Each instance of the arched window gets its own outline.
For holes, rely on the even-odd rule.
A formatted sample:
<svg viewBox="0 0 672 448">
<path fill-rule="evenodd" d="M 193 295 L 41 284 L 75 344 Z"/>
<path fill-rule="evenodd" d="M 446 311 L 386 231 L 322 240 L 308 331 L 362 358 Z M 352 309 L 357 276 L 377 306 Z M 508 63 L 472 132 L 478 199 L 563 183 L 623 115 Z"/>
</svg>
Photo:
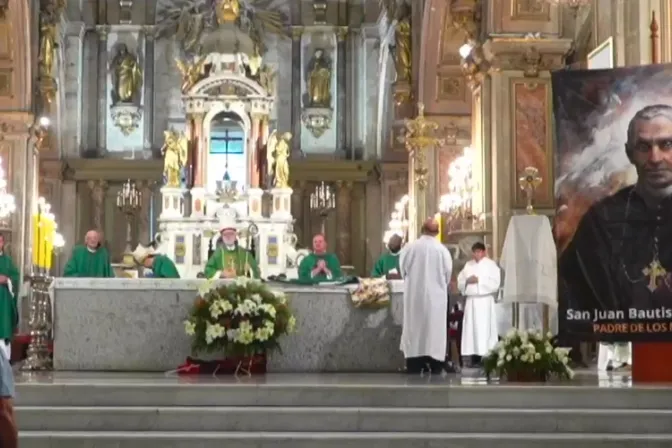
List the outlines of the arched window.
<svg viewBox="0 0 672 448">
<path fill-rule="evenodd" d="M 210 130 L 210 148 L 207 166 L 208 180 L 208 191 L 216 192 L 218 181 L 236 181 L 239 189 L 247 185 L 246 137 L 242 126 L 238 117 L 229 113 L 222 113 L 213 118 Z"/>
</svg>

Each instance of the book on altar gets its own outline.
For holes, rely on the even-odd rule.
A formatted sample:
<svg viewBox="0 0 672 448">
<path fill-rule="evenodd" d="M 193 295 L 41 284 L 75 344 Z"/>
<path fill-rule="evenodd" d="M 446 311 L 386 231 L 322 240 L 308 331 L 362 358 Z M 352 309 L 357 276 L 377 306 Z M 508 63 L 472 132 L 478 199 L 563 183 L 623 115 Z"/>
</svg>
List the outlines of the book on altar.
<svg viewBox="0 0 672 448">
<path fill-rule="evenodd" d="M 557 307 L 557 252 L 549 220 L 546 216 L 536 215 L 520 215 L 512 217 L 508 227 L 500 259 L 500 266 L 504 272 L 501 299 L 503 303 L 537 303 Z"/>
</svg>

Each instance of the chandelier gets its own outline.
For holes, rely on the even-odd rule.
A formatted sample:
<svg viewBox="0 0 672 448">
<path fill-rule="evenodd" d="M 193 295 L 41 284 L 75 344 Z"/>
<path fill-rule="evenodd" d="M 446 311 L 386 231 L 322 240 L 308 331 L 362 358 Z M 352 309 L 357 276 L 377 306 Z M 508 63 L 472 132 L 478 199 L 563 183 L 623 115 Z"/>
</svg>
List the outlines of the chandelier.
<svg viewBox="0 0 672 448">
<path fill-rule="evenodd" d="M 473 230 L 478 221 L 473 213 L 472 206 L 473 198 L 479 187 L 473 178 L 473 150 L 469 147 L 465 147 L 462 155 L 455 159 L 449 166 L 448 173 L 450 179 L 449 184 L 449 192 L 441 197 L 439 203 L 439 209 L 441 213 L 445 213 L 448 217 L 447 224 L 450 230 Z"/>
<path fill-rule="evenodd" d="M 406 234 L 409 225 L 408 216 L 408 210 L 409 196 L 404 194 L 400 200 L 395 203 L 394 210 L 391 214 L 389 224 L 388 222 L 388 227 L 383 236 L 383 243 L 387 244 L 390 238 L 394 235 L 400 236 L 405 242 L 406 238 Z"/>
<path fill-rule="evenodd" d="M 2 167 L 2 158 L 0 158 L 0 219 L 5 219 L 7 218 L 16 211 L 16 205 L 14 196 L 7 191 L 7 181 L 4 169 Z"/>
</svg>

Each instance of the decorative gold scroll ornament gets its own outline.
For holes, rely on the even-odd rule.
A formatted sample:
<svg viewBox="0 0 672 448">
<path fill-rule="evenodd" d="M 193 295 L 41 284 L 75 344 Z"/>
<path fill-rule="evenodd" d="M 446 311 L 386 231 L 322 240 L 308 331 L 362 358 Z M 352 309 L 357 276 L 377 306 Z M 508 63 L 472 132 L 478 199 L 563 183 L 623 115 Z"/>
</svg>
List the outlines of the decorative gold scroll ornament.
<svg viewBox="0 0 672 448">
<path fill-rule="evenodd" d="M 520 188 L 524 192 L 526 199 L 526 213 L 531 215 L 535 214 L 533 206 L 535 191 L 541 184 L 543 180 L 539 174 L 539 170 L 535 167 L 530 166 L 525 168 L 518 180 Z"/>
<path fill-rule="evenodd" d="M 205 64 L 207 56 L 195 57 L 191 62 L 185 62 L 176 57 L 175 61 L 182 77 L 181 92 L 185 94 L 197 83 L 205 76 Z"/>
</svg>

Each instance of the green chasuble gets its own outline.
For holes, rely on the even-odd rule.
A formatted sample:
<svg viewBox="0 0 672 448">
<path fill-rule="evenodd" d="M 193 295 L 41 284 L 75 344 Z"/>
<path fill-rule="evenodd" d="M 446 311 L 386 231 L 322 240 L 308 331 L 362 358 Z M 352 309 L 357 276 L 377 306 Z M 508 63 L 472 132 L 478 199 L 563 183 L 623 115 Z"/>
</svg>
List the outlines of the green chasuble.
<svg viewBox="0 0 672 448">
<path fill-rule="evenodd" d="M 17 299 L 20 279 L 20 275 L 18 270 L 9 256 L 4 253 L 0 255 L 0 275 L 6 276 L 11 282 L 11 292 L 9 283 L 0 284 L 0 340 L 11 339 L 18 324 L 18 314 Z"/>
<path fill-rule="evenodd" d="M 155 278 L 166 278 L 179 279 L 180 277 L 179 273 L 174 263 L 167 256 L 163 255 L 156 255 L 153 257 L 152 268 L 152 273 Z"/>
<path fill-rule="evenodd" d="M 260 272 L 254 256 L 248 251 L 241 247 L 237 247 L 231 250 L 223 247 L 219 247 L 207 262 L 204 272 L 206 278 L 211 279 L 216 275 L 219 276 L 218 271 L 224 271 L 228 269 L 235 269 L 237 276 L 245 276 L 250 275 L 255 278 L 260 278 Z M 247 270 L 251 270 L 248 274 Z"/>
<path fill-rule="evenodd" d="M 392 270 L 396 270 L 396 273 L 400 273 L 399 262 L 399 254 L 386 253 L 381 256 L 375 264 L 370 277 L 375 278 L 384 277 L 388 275 Z"/>
<path fill-rule="evenodd" d="M 69 277 L 92 278 L 110 278 L 114 277 L 114 273 L 110 263 L 108 251 L 104 248 L 98 248 L 95 252 L 91 252 L 85 245 L 78 245 L 73 250 L 72 255 L 65 267 L 63 277 Z"/>
<path fill-rule="evenodd" d="M 331 253 L 327 253 L 320 255 L 312 253 L 304 257 L 299 266 L 298 273 L 299 281 L 307 283 L 316 283 L 328 281 L 337 281 L 342 277 L 342 273 L 340 263 L 337 256 Z M 316 268 L 319 260 L 324 260 L 327 268 L 331 273 L 331 277 L 329 279 L 325 273 L 321 272 L 313 278 L 311 275 L 312 270 Z"/>
</svg>

